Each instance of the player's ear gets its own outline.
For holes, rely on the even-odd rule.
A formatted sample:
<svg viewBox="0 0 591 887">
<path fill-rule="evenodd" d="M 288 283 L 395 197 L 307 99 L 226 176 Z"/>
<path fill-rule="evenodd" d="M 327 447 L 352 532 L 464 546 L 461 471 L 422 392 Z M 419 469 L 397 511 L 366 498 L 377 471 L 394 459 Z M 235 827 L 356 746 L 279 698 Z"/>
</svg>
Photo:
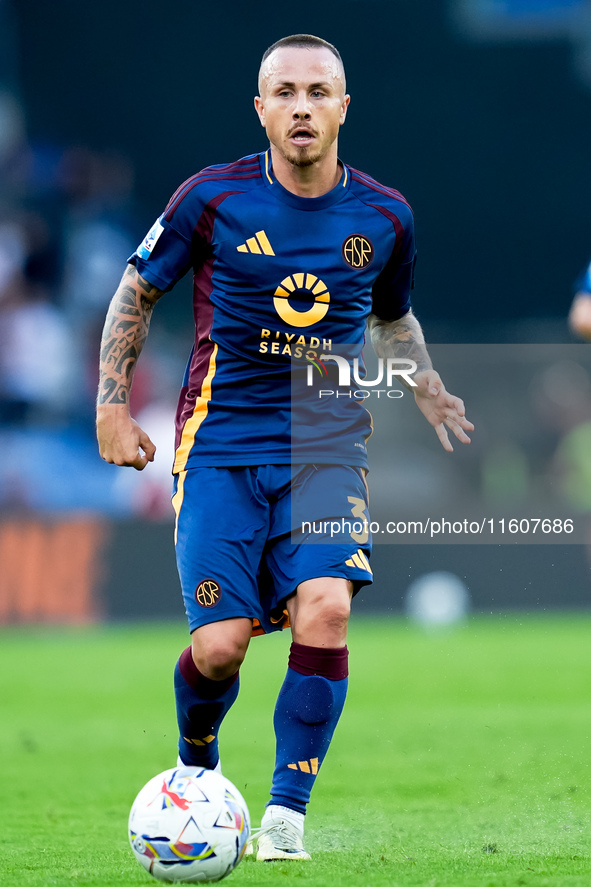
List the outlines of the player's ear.
<svg viewBox="0 0 591 887">
<path fill-rule="evenodd" d="M 346 94 L 344 97 L 341 109 L 340 124 L 342 125 L 345 121 L 348 108 L 350 101 L 350 95 Z"/>
<path fill-rule="evenodd" d="M 255 96 L 254 101 L 255 109 L 259 118 L 261 124 L 264 128 L 266 125 L 264 104 L 262 98 L 259 96 Z"/>
</svg>

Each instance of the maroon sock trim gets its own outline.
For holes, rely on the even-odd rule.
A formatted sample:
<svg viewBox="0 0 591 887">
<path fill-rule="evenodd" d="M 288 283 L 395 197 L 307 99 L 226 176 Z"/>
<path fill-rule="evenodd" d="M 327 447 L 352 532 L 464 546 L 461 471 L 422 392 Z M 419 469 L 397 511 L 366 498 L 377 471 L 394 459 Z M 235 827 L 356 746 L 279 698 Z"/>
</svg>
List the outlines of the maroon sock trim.
<svg viewBox="0 0 591 887">
<path fill-rule="evenodd" d="M 341 648 L 319 648 L 292 642 L 290 652 L 288 664 L 291 669 L 301 674 L 310 676 L 317 675 L 335 681 L 342 680 L 348 676 L 348 648 L 345 646 Z"/>
<path fill-rule="evenodd" d="M 196 666 L 193 659 L 191 647 L 187 647 L 183 652 L 179 658 L 179 669 L 183 678 L 187 684 L 199 693 L 199 695 L 206 699 L 213 699 L 222 696 L 236 681 L 239 675 L 238 671 L 230 677 L 219 681 L 208 678 L 201 673 Z"/>
</svg>

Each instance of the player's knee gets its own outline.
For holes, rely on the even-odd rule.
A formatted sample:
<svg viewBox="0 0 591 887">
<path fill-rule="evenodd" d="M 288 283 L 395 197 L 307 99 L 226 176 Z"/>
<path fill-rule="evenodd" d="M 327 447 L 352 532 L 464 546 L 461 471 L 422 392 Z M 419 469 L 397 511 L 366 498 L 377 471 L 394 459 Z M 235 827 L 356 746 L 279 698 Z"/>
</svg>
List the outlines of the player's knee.
<svg viewBox="0 0 591 887">
<path fill-rule="evenodd" d="M 351 610 L 350 606 L 344 606 L 331 610 L 325 611 L 320 615 L 319 620 L 320 625 L 324 625 L 326 629 L 331 635 L 340 636 L 346 633 Z"/>
<path fill-rule="evenodd" d="M 320 600 L 316 602 L 311 602 L 304 608 L 298 610 L 296 623 L 294 627 L 294 637 L 298 642 L 312 646 L 340 647 L 346 639 L 348 621 L 350 613 L 350 605 L 348 601 L 338 601 Z"/>
<path fill-rule="evenodd" d="M 232 639 L 220 638 L 210 638 L 205 642 L 193 643 L 193 658 L 196 666 L 203 675 L 213 680 L 223 680 L 232 676 L 238 671 L 244 659 L 246 648 Z"/>
<path fill-rule="evenodd" d="M 340 632 L 346 630 L 351 610 L 350 600 L 344 598 L 340 596 L 336 598 L 327 597 L 317 601 L 312 611 L 314 621 L 332 632 Z"/>
<path fill-rule="evenodd" d="M 194 663 L 201 674 L 213 680 L 223 680 L 233 676 L 237 672 L 245 657 L 251 634 L 251 621 L 245 618 L 209 623 L 196 629 L 192 635 L 192 655 Z"/>
</svg>

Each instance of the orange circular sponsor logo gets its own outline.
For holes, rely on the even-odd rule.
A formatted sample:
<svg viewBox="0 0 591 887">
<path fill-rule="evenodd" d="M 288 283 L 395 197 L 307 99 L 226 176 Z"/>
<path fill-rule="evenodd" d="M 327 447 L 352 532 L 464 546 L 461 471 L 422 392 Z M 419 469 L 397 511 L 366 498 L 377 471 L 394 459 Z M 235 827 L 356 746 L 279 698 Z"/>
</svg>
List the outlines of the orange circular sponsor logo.
<svg viewBox="0 0 591 887">
<path fill-rule="evenodd" d="M 296 272 L 283 279 L 275 291 L 273 301 L 274 307 L 281 319 L 291 326 L 303 328 L 315 324 L 324 318 L 329 309 L 330 295 L 324 282 L 312 273 L 302 272 Z M 312 296 L 314 300 L 311 307 L 303 310 L 296 309 L 289 303 L 289 297 L 298 295 Z"/>
<path fill-rule="evenodd" d="M 221 587 L 214 579 L 206 579 L 201 581 L 197 587 L 195 593 L 196 602 L 203 607 L 208 608 L 215 606 L 221 598 Z"/>
</svg>

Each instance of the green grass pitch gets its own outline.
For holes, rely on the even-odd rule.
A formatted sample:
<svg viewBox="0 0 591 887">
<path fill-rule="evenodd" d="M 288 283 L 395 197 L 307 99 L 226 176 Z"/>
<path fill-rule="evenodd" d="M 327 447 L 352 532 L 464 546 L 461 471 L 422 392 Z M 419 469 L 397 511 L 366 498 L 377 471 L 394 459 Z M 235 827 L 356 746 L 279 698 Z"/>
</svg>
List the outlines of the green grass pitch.
<svg viewBox="0 0 591 887">
<path fill-rule="evenodd" d="M 591 884 L 591 663 L 591 615 L 533 617 L 515 615 L 476 617 L 455 630 L 429 634 L 400 619 L 353 619 L 350 632 L 351 674 L 348 703 L 315 789 L 307 821 L 307 845 L 313 855 L 312 863 L 242 863 L 225 883 L 239 885 L 303 884 L 307 887 L 518 887 L 582 887 Z M 136 792 L 152 775 L 174 765 L 176 736 L 171 669 L 187 639 L 183 625 L 62 630 L 3 629 L 0 633 L 0 886 L 155 885 L 131 855 L 126 834 L 127 814 Z M 244 794 L 256 826 L 266 801 L 273 760 L 272 709 L 284 672 L 289 636 L 255 638 L 242 671 L 242 691 L 221 732 L 223 770 Z"/>
</svg>

